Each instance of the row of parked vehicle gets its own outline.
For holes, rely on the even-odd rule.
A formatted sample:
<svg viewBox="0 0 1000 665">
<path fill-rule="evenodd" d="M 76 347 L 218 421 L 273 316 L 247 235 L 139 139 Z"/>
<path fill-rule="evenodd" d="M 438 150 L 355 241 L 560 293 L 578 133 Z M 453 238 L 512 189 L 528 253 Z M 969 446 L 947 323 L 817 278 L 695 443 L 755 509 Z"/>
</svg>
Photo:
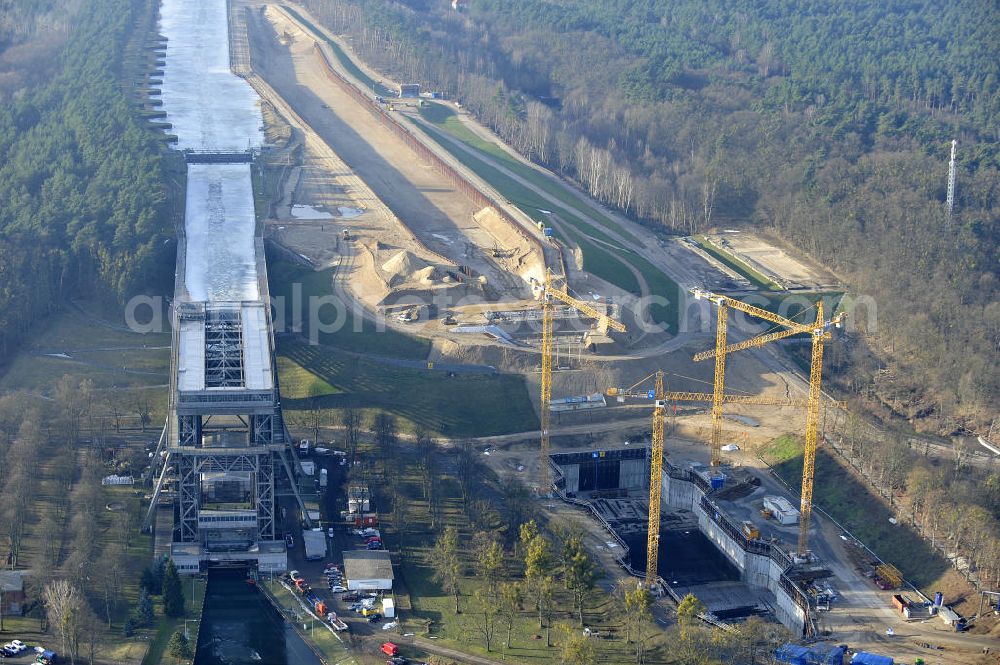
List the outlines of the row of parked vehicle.
<svg viewBox="0 0 1000 665">
<path fill-rule="evenodd" d="M 327 580 L 329 589 L 333 593 L 344 593 L 348 591 L 343 573 L 338 565 L 332 563 L 328 563 L 324 570 L 324 574 Z"/>
<path fill-rule="evenodd" d="M 379 530 L 372 528 L 366 528 L 364 529 L 358 529 L 354 530 L 354 534 L 364 540 L 365 545 L 367 550 L 380 550 L 383 546 Z"/>
<path fill-rule="evenodd" d="M 4 657 L 9 657 L 16 656 L 27 650 L 27 646 L 21 640 L 14 640 L 3 646 L 2 651 Z"/>
<path fill-rule="evenodd" d="M 13 658 L 20 656 L 30 649 L 23 641 L 15 639 L 0 648 L 0 659 Z M 58 661 L 56 653 L 41 646 L 36 646 L 32 648 L 35 655 L 34 662 L 39 665 L 54 665 Z"/>
</svg>

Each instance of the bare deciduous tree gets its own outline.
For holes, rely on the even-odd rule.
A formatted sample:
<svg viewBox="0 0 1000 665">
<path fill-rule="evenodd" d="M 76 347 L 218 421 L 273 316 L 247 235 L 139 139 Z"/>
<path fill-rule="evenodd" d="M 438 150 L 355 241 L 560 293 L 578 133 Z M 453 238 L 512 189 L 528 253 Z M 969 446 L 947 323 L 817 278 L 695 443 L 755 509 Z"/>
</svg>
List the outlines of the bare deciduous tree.
<svg viewBox="0 0 1000 665">
<path fill-rule="evenodd" d="M 43 596 L 49 621 L 62 643 L 62 651 L 69 654 L 71 661 L 74 665 L 84 624 L 85 604 L 83 596 L 77 587 L 65 580 L 60 579 L 50 582 L 45 588 Z"/>
</svg>

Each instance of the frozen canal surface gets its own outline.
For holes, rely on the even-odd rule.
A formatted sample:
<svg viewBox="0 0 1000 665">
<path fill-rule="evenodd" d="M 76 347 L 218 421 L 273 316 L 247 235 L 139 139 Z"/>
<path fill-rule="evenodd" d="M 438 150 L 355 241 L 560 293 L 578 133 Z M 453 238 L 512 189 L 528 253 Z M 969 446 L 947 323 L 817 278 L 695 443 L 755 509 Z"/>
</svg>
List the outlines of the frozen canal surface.
<svg viewBox="0 0 1000 665">
<path fill-rule="evenodd" d="M 256 94 L 245 81 L 230 72 L 226 0 L 162 0 L 160 30 L 168 38 L 162 89 L 163 109 L 178 138 L 177 149 L 237 151 L 260 146 L 262 139 L 262 119 Z"/>
<path fill-rule="evenodd" d="M 256 270 L 254 243 L 255 216 L 249 164 L 189 164 L 186 200 L 186 246 L 185 282 L 191 301 L 235 301 L 260 299 Z"/>
<path fill-rule="evenodd" d="M 162 88 L 163 107 L 178 139 L 176 148 L 220 152 L 241 151 L 261 146 L 262 122 L 257 95 L 245 81 L 230 72 L 227 0 L 162 0 L 160 30 L 168 39 Z M 249 164 L 189 164 L 185 224 L 187 242 L 184 280 L 188 296 L 193 301 L 226 301 L 257 300 L 260 296 L 256 271 L 254 238 L 255 216 Z"/>
</svg>

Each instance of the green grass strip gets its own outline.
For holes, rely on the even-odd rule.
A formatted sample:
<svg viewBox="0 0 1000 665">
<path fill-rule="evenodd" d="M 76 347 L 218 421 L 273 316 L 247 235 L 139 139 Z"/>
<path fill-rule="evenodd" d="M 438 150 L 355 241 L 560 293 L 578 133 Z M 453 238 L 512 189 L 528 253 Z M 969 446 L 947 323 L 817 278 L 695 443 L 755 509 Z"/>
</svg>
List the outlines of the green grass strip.
<svg viewBox="0 0 1000 665">
<path fill-rule="evenodd" d="M 579 198 L 562 186 L 553 187 L 551 179 L 522 162 L 498 145 L 478 136 L 464 125 L 453 110 L 441 104 L 429 103 L 419 109 L 421 116 L 472 148 L 487 154 L 503 163 L 504 167 L 558 199 L 562 203 L 579 213 L 595 220 L 606 229 L 615 233 L 634 245 L 641 244 L 639 240 L 616 222 L 583 203 Z"/>
<path fill-rule="evenodd" d="M 882 559 L 898 567 L 909 581 L 929 593 L 934 590 L 928 587 L 949 569 L 948 561 L 907 524 L 893 524 L 888 521 L 893 514 L 878 496 L 872 493 L 870 487 L 861 481 L 828 451 L 821 449 L 817 451 L 815 466 L 814 503 L 832 516 L 875 552 Z M 801 491 L 803 445 L 799 438 L 788 435 L 779 438 L 762 451 L 762 457 L 795 492 Z"/>
<path fill-rule="evenodd" d="M 300 366 L 340 392 L 301 400 L 285 399 L 282 406 L 293 409 L 318 409 L 336 411 L 348 408 L 380 409 L 390 412 L 431 433 L 446 436 L 485 436 L 527 431 L 537 428 L 538 422 L 522 376 L 502 374 L 463 374 L 451 375 L 447 372 L 399 367 L 343 354 L 322 345 L 311 345 L 287 338 L 278 338 L 278 354 Z"/>
</svg>

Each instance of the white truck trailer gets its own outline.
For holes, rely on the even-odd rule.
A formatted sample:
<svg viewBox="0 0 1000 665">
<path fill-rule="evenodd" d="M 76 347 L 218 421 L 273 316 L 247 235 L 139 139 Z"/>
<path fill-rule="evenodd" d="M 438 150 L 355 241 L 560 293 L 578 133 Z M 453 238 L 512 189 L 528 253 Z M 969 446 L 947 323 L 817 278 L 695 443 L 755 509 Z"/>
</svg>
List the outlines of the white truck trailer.
<svg viewBox="0 0 1000 665">
<path fill-rule="evenodd" d="M 327 551 L 327 543 L 325 535 L 321 529 L 303 530 L 303 538 L 306 560 L 320 560 L 326 557 Z"/>
</svg>

